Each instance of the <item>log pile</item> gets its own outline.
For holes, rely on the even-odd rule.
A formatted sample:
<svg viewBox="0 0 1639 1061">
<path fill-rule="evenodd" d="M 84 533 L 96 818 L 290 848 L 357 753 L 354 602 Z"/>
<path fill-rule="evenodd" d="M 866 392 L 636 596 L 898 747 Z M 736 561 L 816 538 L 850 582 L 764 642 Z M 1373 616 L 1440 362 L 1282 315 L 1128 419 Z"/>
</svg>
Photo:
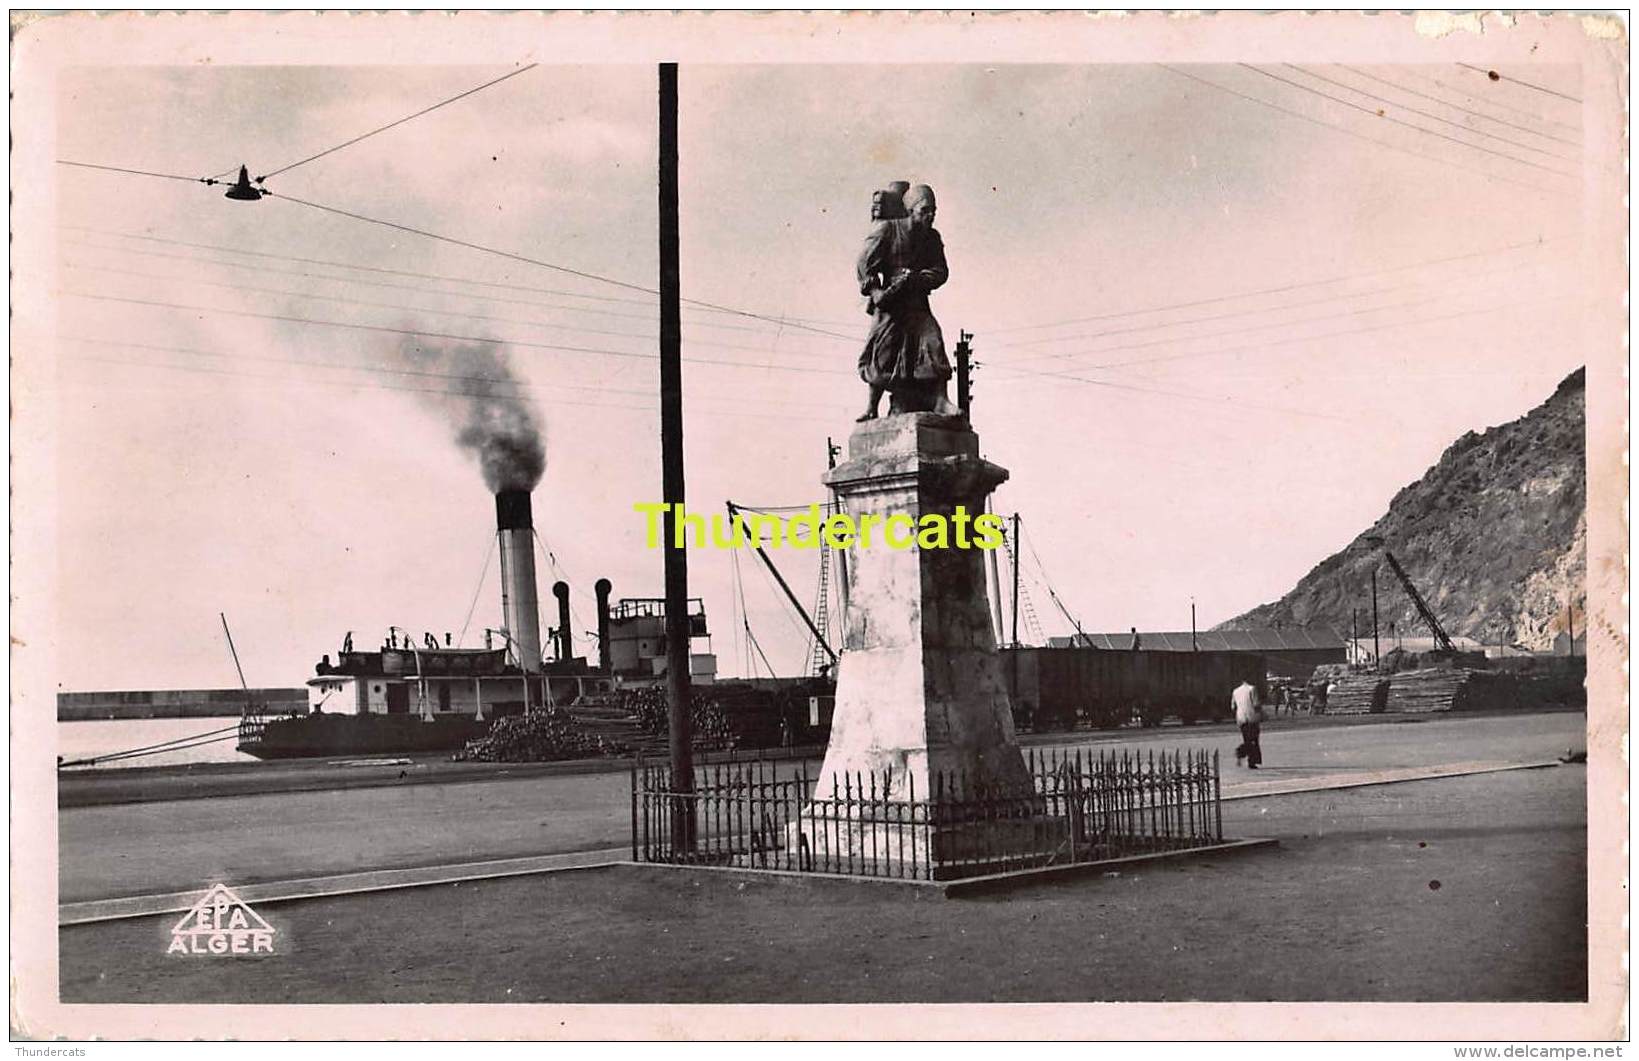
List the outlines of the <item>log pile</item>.
<svg viewBox="0 0 1639 1061">
<path fill-rule="evenodd" d="M 572 717 L 563 709 L 550 709 L 522 715 L 504 717 L 496 720 L 485 737 L 469 742 L 461 758 L 471 761 L 500 762 L 538 762 L 601 756 L 611 751 L 602 740 L 579 732 Z"/>
<path fill-rule="evenodd" d="M 1390 684 L 1388 680 L 1374 675 L 1339 677 L 1327 694 L 1325 714 L 1357 714 L 1382 713 L 1387 705 Z"/>
<path fill-rule="evenodd" d="M 1399 713 L 1426 713 L 1459 710 L 1467 706 L 1471 676 L 1475 673 L 1459 668 L 1423 668 L 1399 672 L 1392 676 L 1387 706 L 1388 711 Z"/>
</svg>

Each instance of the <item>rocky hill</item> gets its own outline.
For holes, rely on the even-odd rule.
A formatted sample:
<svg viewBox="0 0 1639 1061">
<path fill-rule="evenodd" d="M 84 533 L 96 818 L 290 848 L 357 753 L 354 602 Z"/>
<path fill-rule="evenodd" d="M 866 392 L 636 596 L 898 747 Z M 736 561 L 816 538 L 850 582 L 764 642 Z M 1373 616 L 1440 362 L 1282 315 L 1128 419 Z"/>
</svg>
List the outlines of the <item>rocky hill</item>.
<svg viewBox="0 0 1639 1061">
<path fill-rule="evenodd" d="M 1574 587 L 1576 629 L 1581 633 L 1586 561 L 1584 369 L 1567 377 L 1548 400 L 1516 421 L 1459 438 L 1421 479 L 1401 490 L 1380 519 L 1342 550 L 1321 562 L 1285 596 L 1220 625 L 1219 629 L 1297 625 L 1327 625 L 1349 637 L 1352 607 L 1363 609 L 1362 632 L 1369 631 L 1371 573 L 1382 555 L 1365 539 L 1379 535 L 1400 561 L 1450 635 L 1466 635 L 1486 643 L 1511 642 L 1533 650 L 1548 650 L 1565 627 L 1568 590 Z M 1378 573 L 1380 629 L 1386 637 L 1391 622 L 1403 636 L 1430 635 L 1386 563 Z"/>
</svg>

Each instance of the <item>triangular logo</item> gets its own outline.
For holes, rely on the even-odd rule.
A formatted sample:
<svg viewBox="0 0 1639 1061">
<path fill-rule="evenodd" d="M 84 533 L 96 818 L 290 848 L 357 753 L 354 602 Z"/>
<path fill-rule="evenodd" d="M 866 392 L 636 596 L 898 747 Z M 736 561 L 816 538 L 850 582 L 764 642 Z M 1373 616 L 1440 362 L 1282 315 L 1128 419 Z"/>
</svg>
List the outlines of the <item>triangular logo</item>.
<svg viewBox="0 0 1639 1061">
<path fill-rule="evenodd" d="M 213 954 L 272 953 L 272 940 L 276 930 L 223 883 L 212 886 L 172 928 L 168 953 Z"/>
</svg>

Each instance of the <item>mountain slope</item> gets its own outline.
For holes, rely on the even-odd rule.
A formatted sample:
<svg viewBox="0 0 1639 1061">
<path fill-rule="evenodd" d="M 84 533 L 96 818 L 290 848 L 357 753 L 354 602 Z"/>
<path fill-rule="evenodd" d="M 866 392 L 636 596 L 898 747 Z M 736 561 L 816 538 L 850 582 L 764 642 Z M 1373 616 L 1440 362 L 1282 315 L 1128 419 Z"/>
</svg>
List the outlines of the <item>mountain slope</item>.
<svg viewBox="0 0 1639 1061">
<path fill-rule="evenodd" d="M 1567 599 L 1574 600 L 1576 630 L 1582 631 L 1586 557 L 1584 398 L 1586 373 L 1581 368 L 1566 378 L 1547 401 L 1516 421 L 1479 433 L 1469 432 L 1455 442 L 1421 479 L 1399 491 L 1384 516 L 1341 551 L 1321 562 L 1285 596 L 1219 625 L 1219 629 L 1296 625 L 1327 625 L 1349 637 L 1352 607 L 1361 609 L 1360 633 L 1370 631 L 1371 575 L 1382 555 L 1364 539 L 1382 536 L 1450 635 L 1467 635 L 1485 643 L 1508 642 L 1546 651 L 1565 627 Z M 1403 636 L 1430 636 L 1386 563 L 1378 571 L 1379 625 L 1385 637 L 1392 623 Z"/>
</svg>

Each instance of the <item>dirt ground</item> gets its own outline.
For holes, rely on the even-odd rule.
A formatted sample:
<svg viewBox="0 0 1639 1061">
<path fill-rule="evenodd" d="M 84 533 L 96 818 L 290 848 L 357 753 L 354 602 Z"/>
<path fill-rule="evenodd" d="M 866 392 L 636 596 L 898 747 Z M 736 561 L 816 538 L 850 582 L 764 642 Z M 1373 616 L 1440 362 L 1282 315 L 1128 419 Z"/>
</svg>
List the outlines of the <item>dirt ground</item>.
<svg viewBox="0 0 1639 1061">
<path fill-rule="evenodd" d="M 63 928 L 60 933 L 63 1002 L 699 1002 L 928 1002 L 1229 1000 L 1570 1001 L 1587 997 L 1584 768 L 1564 767 L 1226 803 L 1225 833 L 1278 837 L 1280 849 L 1017 889 L 980 899 L 919 898 L 903 888 L 847 882 L 781 883 L 652 868 L 574 872 L 269 906 L 258 911 L 278 930 L 275 955 L 250 957 L 165 956 L 171 916 Z"/>
</svg>

